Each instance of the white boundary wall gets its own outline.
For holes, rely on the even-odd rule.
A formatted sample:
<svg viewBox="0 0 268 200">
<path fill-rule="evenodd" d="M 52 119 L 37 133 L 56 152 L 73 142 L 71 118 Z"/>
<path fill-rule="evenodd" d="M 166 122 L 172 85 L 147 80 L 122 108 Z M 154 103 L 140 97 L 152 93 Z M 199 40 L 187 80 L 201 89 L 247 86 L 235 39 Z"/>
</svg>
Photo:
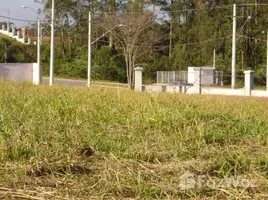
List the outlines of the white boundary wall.
<svg viewBox="0 0 268 200">
<path fill-rule="evenodd" d="M 262 97 L 268 97 L 268 91 L 254 90 L 251 91 L 251 96 Z"/>
<path fill-rule="evenodd" d="M 0 78 L 2 78 L 8 80 L 20 82 L 27 81 L 29 81 L 36 85 L 37 85 L 41 84 L 42 80 L 42 66 L 38 67 L 40 66 L 36 63 L 0 63 Z"/>
<path fill-rule="evenodd" d="M 172 86 L 166 85 L 148 85 L 140 87 L 140 85 L 143 83 L 139 81 L 139 87 L 134 89 L 137 91 L 154 92 L 165 92 L 176 93 L 197 94 L 218 95 L 240 96 L 249 96 L 264 97 L 268 97 L 268 91 L 257 90 L 253 90 L 254 76 L 254 71 L 249 70 L 244 72 L 245 74 L 245 83 L 244 88 L 240 89 L 234 89 L 215 87 L 201 87 L 200 79 L 201 73 L 200 75 L 200 70 L 196 69 L 194 71 L 195 76 L 195 80 L 193 84 L 191 85 L 176 85 Z M 135 76 L 137 76 L 141 81 L 142 79 L 142 74 L 135 71 Z"/>
<path fill-rule="evenodd" d="M 21 35 L 21 32 L 20 31 L 16 31 L 15 28 L 12 28 L 12 29 L 11 33 L 9 29 L 8 31 L 5 27 L 5 25 L 2 25 L 2 27 L 0 27 L 0 33 L 16 40 L 19 42 L 24 43 L 22 44 L 31 44 L 31 40 L 30 38 L 26 38 L 25 35 Z M 26 42 L 27 39 L 27 43 Z"/>
</svg>

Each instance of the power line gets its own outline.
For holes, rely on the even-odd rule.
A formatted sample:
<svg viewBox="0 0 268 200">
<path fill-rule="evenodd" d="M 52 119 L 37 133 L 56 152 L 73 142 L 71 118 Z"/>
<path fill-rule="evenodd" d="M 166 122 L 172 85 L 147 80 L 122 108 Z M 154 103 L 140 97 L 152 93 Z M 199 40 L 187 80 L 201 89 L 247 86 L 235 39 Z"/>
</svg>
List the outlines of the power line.
<svg viewBox="0 0 268 200">
<path fill-rule="evenodd" d="M 168 11 L 166 11 L 172 13 L 179 12 L 186 12 L 195 11 L 208 10 L 217 9 L 221 9 L 233 7 L 233 5 L 228 5 L 224 6 L 220 6 L 210 7 L 205 8 L 193 9 L 184 9 L 180 10 Z"/>
<path fill-rule="evenodd" d="M 260 3 L 258 4 L 238 4 L 238 6 L 268 6 L 268 4 Z"/>
<path fill-rule="evenodd" d="M 207 42 L 223 39 L 227 39 L 231 37 L 231 35 L 228 36 L 213 38 L 210 39 L 197 42 L 188 43 L 180 44 L 173 45 L 173 47 L 186 46 L 196 45 L 200 45 L 205 43 L 209 43 Z M 169 47 L 169 45 L 152 45 L 153 47 L 158 48 L 165 47 Z M 103 40 L 98 40 L 104 43 L 108 43 L 107 44 L 110 42 Z M 150 47 L 148 46 L 140 45 L 144 47 Z M 136 47 L 138 47 L 138 45 L 133 45 Z M 123 45 L 118 45 L 121 46 Z"/>
<path fill-rule="evenodd" d="M 169 13 L 186 12 L 197 11 L 207 10 L 220 9 L 231 8 L 233 7 L 233 3 L 232 5 L 218 6 L 214 6 L 202 8 L 185 9 L 174 10 L 168 11 L 170 10 L 160 10 L 156 12 Z M 268 4 L 237 4 L 237 6 L 268 6 Z M 138 13 L 144 13 L 144 11 L 130 11 L 132 12 L 127 11 L 125 12 L 121 12 L 122 13 L 120 14 L 135 13 L 133 14 Z M 120 13 L 120 12 L 104 12 L 102 13 L 111 14 Z"/>
<path fill-rule="evenodd" d="M 34 23 L 38 21 L 36 20 L 32 20 L 24 19 L 20 19 L 12 17 L 8 17 L 6 16 L 0 15 L 0 18 L 9 19 L 15 21 L 25 22 L 29 22 Z M 43 20 L 40 22 L 44 23 L 45 22 L 49 22 L 49 20 Z"/>
<path fill-rule="evenodd" d="M 187 12 L 197 11 L 208 10 L 219 9 L 230 8 L 234 6 L 232 5 L 228 5 L 224 6 L 215 6 L 203 8 L 189 9 L 182 9 L 169 11 L 161 10 L 160 10 L 156 12 L 163 13 L 170 13 Z M 120 12 L 101 12 L 104 14 L 129 14 L 134 13 L 132 14 L 139 13 L 144 13 L 147 11 L 133 11 L 129 12 L 129 11 L 122 12 L 118 11 Z M 0 15 L 0 18 L 10 19 L 15 21 L 26 22 L 36 22 L 36 20 L 21 19 Z M 268 4 L 238 4 L 241 6 L 257 6 L 268 6 Z M 85 22 L 88 20 L 80 20 L 80 22 L 86 21 Z M 43 22 L 47 22 L 50 20 L 44 20 L 46 21 L 41 21 Z M 149 12 L 151 12 L 150 10 Z"/>
<path fill-rule="evenodd" d="M 10 17 L 5 16 L 1 15 L 0 14 L 0 18 L 8 19 L 16 21 L 25 22 L 36 22 L 36 19 L 35 21 L 31 20 L 21 19 Z"/>
<path fill-rule="evenodd" d="M 219 40 L 222 39 L 226 39 L 231 37 L 231 35 L 227 36 L 215 38 L 212 38 L 207 40 L 196 42 L 181 44 L 173 45 L 176 46 L 188 46 L 201 44 L 210 42 L 211 41 Z"/>
<path fill-rule="evenodd" d="M 236 35 L 243 38 L 245 38 L 250 39 L 258 41 L 266 42 L 266 40 L 261 39 L 247 36 L 243 35 Z"/>
<path fill-rule="evenodd" d="M 183 12 L 198 11 L 205 10 L 220 9 L 229 8 L 234 6 L 232 5 L 228 5 L 224 6 L 215 6 L 203 8 L 183 9 L 169 11 L 167 10 L 160 10 L 156 12 L 159 12 L 173 13 L 178 12 Z M 136 14 L 134 13 L 143 13 L 147 11 L 124 11 L 126 12 L 120 12 L 123 14 L 132 13 Z M 121 13 L 119 12 L 104 12 L 102 13 L 110 14 Z"/>
<path fill-rule="evenodd" d="M 160 10 L 156 12 L 169 13 L 185 12 L 198 11 L 206 10 L 221 9 L 230 8 L 234 6 L 232 5 L 227 5 L 223 6 L 215 6 L 200 8 L 187 9 L 171 10 L 170 11 L 166 10 Z M 28 22 L 36 22 L 36 20 L 21 19 L 9 17 L 1 15 L 0 14 L 0 18 L 10 19 L 15 21 Z M 133 11 L 129 12 L 129 11 L 122 12 L 118 11 L 120 12 L 101 12 L 104 14 L 113 14 L 117 13 L 117 14 L 138 13 L 144 13 L 144 11 Z M 265 4 L 262 3 L 258 4 L 237 4 L 237 6 L 268 6 L 268 4 Z M 47 19 L 46 23 L 48 21 Z"/>
<path fill-rule="evenodd" d="M 232 5 L 229 5 L 225 6 L 218 6 L 205 8 L 193 9 L 183 9 L 171 11 L 157 11 L 160 12 L 165 12 L 170 13 L 183 12 L 198 11 L 203 10 L 220 9 L 232 7 Z M 10 19 L 15 21 L 26 22 L 36 22 L 36 20 L 21 19 L 0 15 L 0 18 Z M 130 13 L 145 13 L 140 11 L 135 12 L 131 12 L 127 11 L 128 12 L 102 12 L 105 14 L 119 13 L 123 14 Z"/>
</svg>

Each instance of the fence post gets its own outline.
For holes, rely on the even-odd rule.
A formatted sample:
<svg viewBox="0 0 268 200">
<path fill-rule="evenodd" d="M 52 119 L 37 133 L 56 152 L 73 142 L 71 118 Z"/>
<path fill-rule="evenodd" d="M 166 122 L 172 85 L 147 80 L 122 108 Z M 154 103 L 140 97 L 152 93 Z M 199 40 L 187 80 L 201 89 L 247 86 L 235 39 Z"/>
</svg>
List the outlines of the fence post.
<svg viewBox="0 0 268 200">
<path fill-rule="evenodd" d="M 251 96 L 251 91 L 253 90 L 254 82 L 254 71 L 252 70 L 246 70 L 248 71 L 244 71 L 245 77 L 245 84 L 244 82 L 245 86 L 244 87 L 245 91 L 245 95 L 247 96 Z"/>
<path fill-rule="evenodd" d="M 16 32 L 15 28 L 13 26 L 12 31 L 12 36 L 15 36 Z"/>
<path fill-rule="evenodd" d="M 33 63 L 33 69 L 32 80 L 34 85 L 38 85 L 42 83 L 42 66 L 37 63 Z"/>
<path fill-rule="evenodd" d="M 135 74 L 135 91 L 140 91 L 141 93 L 142 89 L 142 74 L 143 68 L 139 67 L 135 67 L 137 68 L 134 68 Z"/>
<path fill-rule="evenodd" d="M 219 72 L 218 71 L 214 71 L 214 83 L 215 85 L 219 85 Z"/>
<path fill-rule="evenodd" d="M 18 29 L 17 34 L 18 39 L 20 39 L 20 31 Z"/>
<path fill-rule="evenodd" d="M 30 46 L 31 42 L 31 38 L 28 38 L 28 40 L 27 44 L 29 44 Z"/>
<path fill-rule="evenodd" d="M 220 85 L 223 86 L 223 71 L 221 71 L 220 76 Z"/>
<path fill-rule="evenodd" d="M 26 37 L 25 32 L 22 36 L 22 43 L 25 43 Z"/>
<path fill-rule="evenodd" d="M 194 81 L 193 85 L 194 83 L 195 92 L 199 94 L 201 94 L 201 68 L 194 68 Z"/>
</svg>

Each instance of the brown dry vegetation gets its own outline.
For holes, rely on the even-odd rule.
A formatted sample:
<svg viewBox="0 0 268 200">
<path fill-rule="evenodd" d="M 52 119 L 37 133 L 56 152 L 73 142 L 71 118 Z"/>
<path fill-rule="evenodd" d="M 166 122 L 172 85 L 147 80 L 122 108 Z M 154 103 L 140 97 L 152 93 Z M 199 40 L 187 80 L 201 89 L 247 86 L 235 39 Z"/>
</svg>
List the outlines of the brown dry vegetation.
<svg viewBox="0 0 268 200">
<path fill-rule="evenodd" d="M 170 94 L 138 93 L 123 89 L 95 87 L 89 88 L 70 88 L 57 86 L 53 87 L 45 86 L 36 87 L 29 84 L 17 84 L 6 82 L 1 82 L 0 87 L 0 198 L 9 199 L 206 199 L 262 199 L 267 198 L 268 158 L 267 152 L 268 108 L 267 99 L 254 98 L 227 97 Z M 256 187 L 232 187 L 225 188 L 204 186 L 186 190 L 180 190 L 180 177 L 187 171 L 213 179 L 218 178 L 243 176 L 249 179 L 257 180 Z"/>
</svg>

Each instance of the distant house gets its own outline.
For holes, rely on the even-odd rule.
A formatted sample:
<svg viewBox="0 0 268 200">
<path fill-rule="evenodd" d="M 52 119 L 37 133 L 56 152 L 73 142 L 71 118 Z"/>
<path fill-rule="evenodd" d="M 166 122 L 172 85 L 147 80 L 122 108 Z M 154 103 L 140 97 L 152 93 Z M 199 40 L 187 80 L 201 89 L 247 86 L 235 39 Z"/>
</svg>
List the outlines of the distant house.
<svg viewBox="0 0 268 200">
<path fill-rule="evenodd" d="M 28 28 L 26 27 L 22 27 L 21 30 L 21 35 L 27 36 L 28 34 Z"/>
<path fill-rule="evenodd" d="M 7 22 L 0 22 L 0 29 L 2 29 L 3 24 L 6 30 L 7 27 Z"/>
<path fill-rule="evenodd" d="M 2 27 L 2 25 L 5 25 L 5 28 L 7 26 L 7 22 L 0 22 L 0 27 Z"/>
<path fill-rule="evenodd" d="M 5 29 L 7 28 L 7 22 L 5 21 L 1 22 L 0 23 L 0 29 L 2 29 L 2 25 L 4 25 Z M 14 23 L 12 22 L 10 22 L 10 27 L 15 27 Z"/>
</svg>

